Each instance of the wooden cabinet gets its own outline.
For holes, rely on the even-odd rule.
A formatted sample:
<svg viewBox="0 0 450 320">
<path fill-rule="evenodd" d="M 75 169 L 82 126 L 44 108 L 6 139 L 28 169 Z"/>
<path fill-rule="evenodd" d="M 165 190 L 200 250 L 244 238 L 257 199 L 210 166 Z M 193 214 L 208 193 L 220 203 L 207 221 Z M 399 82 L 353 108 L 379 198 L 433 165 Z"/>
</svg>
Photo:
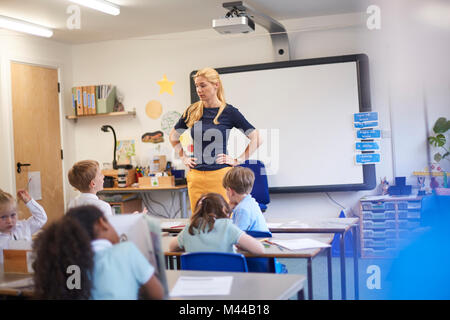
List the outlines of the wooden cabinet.
<svg viewBox="0 0 450 320">
<path fill-rule="evenodd" d="M 111 206 L 115 214 L 121 214 L 125 213 L 126 214 L 136 212 L 134 211 L 142 212 L 142 200 L 140 199 L 132 199 L 132 200 L 117 202 L 111 202 L 109 203 Z"/>
</svg>

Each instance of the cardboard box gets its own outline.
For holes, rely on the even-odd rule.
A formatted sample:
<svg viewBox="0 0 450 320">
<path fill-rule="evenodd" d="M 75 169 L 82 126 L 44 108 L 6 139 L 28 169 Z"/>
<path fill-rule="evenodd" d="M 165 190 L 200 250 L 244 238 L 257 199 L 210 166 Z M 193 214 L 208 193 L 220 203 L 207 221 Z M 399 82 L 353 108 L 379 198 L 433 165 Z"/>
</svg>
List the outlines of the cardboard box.
<svg viewBox="0 0 450 320">
<path fill-rule="evenodd" d="M 132 184 L 136 182 L 136 173 L 135 168 L 133 168 L 128 170 L 127 169 L 126 187 L 128 187 L 132 185 Z M 117 182 L 118 174 L 119 170 L 102 170 L 102 174 L 105 176 L 110 176 L 114 177 L 114 187 L 117 188 L 118 186 L 118 180 Z"/>
<path fill-rule="evenodd" d="M 4 272 L 7 273 L 17 273 L 28 274 L 33 273 L 32 264 L 33 263 L 32 256 L 32 251 L 30 250 L 6 249 L 3 250 Z"/>
<path fill-rule="evenodd" d="M 175 177 L 173 176 L 160 176 L 158 177 L 139 177 L 139 187 L 174 187 L 175 185 Z"/>
</svg>

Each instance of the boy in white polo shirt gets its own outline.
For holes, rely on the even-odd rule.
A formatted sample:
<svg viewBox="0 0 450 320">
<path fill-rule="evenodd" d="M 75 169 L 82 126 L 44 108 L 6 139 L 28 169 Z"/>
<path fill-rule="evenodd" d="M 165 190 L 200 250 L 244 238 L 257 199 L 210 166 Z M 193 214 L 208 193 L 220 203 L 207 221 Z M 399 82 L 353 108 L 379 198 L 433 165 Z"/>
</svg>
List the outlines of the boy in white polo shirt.
<svg viewBox="0 0 450 320">
<path fill-rule="evenodd" d="M 68 178 L 71 185 L 82 193 L 80 195 L 70 201 L 68 208 L 72 208 L 87 205 L 93 205 L 99 208 L 103 212 L 106 217 L 113 215 L 112 207 L 106 202 L 98 198 L 96 194 L 103 189 L 104 176 L 101 172 L 98 161 L 92 160 L 84 160 L 75 163 L 68 173 Z"/>
</svg>

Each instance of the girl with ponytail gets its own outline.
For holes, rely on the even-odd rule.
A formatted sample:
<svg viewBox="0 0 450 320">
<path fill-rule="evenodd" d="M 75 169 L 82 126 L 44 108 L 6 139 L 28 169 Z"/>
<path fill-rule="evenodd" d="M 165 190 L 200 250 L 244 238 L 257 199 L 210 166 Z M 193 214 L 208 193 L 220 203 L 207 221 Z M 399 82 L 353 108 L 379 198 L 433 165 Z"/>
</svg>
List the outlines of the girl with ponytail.
<svg viewBox="0 0 450 320">
<path fill-rule="evenodd" d="M 224 89 L 218 72 L 211 68 L 205 68 L 197 71 L 193 77 L 197 94 L 200 100 L 190 105 L 185 111 L 170 133 L 170 142 L 186 167 L 190 169 L 187 176 L 188 191 L 192 212 L 201 195 L 208 192 L 220 193 L 228 202 L 226 192 L 222 185 L 222 180 L 225 174 L 233 167 L 238 165 L 248 159 L 253 152 L 259 147 L 262 142 L 258 132 L 245 118 L 238 109 L 227 103 L 225 99 Z M 227 154 L 227 143 L 231 128 L 236 128 L 240 130 L 249 138 L 250 142 L 241 156 L 234 158 Z M 180 136 L 186 129 L 190 129 L 194 149 L 192 157 L 186 155 L 180 143 Z"/>
<path fill-rule="evenodd" d="M 216 193 L 208 193 L 201 196 L 197 203 L 195 211 L 190 220 L 185 227 L 176 238 L 173 238 L 170 244 L 170 251 L 203 252 L 207 251 L 220 252 L 234 252 L 234 245 L 250 253 L 256 254 L 260 254 L 264 253 L 264 247 L 259 241 L 248 235 L 237 227 L 230 218 L 231 209 L 227 203 L 221 195 Z"/>
</svg>

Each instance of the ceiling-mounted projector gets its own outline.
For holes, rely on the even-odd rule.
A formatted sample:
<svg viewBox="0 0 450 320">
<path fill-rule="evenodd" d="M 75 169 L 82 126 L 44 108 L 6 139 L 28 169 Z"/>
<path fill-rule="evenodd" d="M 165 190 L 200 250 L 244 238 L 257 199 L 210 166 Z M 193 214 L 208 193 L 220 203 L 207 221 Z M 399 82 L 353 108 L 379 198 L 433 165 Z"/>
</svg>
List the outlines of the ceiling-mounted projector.
<svg viewBox="0 0 450 320">
<path fill-rule="evenodd" d="M 238 17 L 233 17 L 217 19 L 213 19 L 212 23 L 212 27 L 217 31 L 222 34 L 226 34 L 247 33 L 255 30 L 255 24 L 253 20 L 248 17 L 244 16 Z"/>
</svg>

